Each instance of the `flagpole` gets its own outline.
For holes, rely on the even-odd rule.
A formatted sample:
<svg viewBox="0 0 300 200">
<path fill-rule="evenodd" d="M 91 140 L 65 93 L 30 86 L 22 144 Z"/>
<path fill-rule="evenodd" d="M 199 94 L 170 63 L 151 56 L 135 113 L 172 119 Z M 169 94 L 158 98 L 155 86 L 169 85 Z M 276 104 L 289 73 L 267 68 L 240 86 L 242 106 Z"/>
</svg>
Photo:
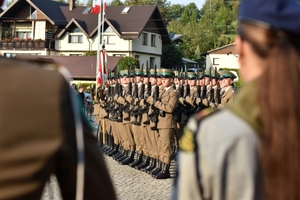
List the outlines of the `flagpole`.
<svg viewBox="0 0 300 200">
<path fill-rule="evenodd" d="M 102 12 L 98 13 L 98 34 L 97 38 L 98 36 L 97 51 L 96 67 L 96 85 L 99 86 L 98 82 L 97 84 L 98 80 L 98 72 L 100 65 L 100 50 L 101 34 L 100 36 L 101 31 L 100 28 L 101 24 L 101 20 L 102 14 L 100 13 Z"/>
</svg>

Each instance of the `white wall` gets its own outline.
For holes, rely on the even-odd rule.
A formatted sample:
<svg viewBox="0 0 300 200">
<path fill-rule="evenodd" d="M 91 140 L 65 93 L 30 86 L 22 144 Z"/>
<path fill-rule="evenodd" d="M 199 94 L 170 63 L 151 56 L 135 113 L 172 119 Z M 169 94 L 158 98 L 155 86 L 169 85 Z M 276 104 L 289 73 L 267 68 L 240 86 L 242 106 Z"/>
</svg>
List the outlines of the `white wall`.
<svg viewBox="0 0 300 200">
<path fill-rule="evenodd" d="M 230 68 L 239 69 L 240 67 L 238 61 L 238 55 L 234 54 L 228 54 L 230 55 L 224 54 L 208 54 L 206 58 L 206 68 L 212 67 L 223 68 Z"/>
<path fill-rule="evenodd" d="M 134 51 L 143 52 L 151 54 L 156 54 L 161 55 L 162 53 L 162 43 L 161 36 L 158 34 L 147 32 L 143 32 L 138 39 L 133 40 L 132 49 Z M 143 45 L 143 33 L 148 33 L 147 44 L 148 45 Z M 151 35 L 156 35 L 155 44 L 155 46 L 151 46 Z"/>
<path fill-rule="evenodd" d="M 65 33 L 61 38 L 60 40 L 55 40 L 55 46 L 56 50 L 61 51 L 75 51 L 80 52 L 85 51 L 89 51 L 89 41 L 83 33 Z M 81 43 L 69 43 L 69 35 L 82 35 L 83 37 L 83 42 Z"/>
</svg>

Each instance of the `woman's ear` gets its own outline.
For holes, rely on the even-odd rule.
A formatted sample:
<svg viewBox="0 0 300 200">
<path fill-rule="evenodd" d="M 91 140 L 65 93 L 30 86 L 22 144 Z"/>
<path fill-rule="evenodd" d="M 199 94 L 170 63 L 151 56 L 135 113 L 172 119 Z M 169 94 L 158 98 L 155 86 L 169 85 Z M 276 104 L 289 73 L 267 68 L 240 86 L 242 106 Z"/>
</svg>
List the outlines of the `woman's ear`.
<svg viewBox="0 0 300 200">
<path fill-rule="evenodd" d="M 240 64 L 243 62 L 244 55 L 243 46 L 243 42 L 240 36 L 236 36 L 235 39 L 235 44 L 234 42 L 236 53 L 238 56 L 238 60 Z"/>
</svg>

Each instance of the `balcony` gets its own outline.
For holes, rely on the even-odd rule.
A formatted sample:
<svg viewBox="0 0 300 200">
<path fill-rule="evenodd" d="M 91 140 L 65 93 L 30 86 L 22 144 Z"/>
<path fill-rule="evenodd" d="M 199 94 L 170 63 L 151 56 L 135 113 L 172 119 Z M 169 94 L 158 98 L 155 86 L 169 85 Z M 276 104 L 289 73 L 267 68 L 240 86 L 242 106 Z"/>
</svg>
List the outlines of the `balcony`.
<svg viewBox="0 0 300 200">
<path fill-rule="evenodd" d="M 33 42 L 35 41 L 18 42 L 7 42 L 1 41 L 0 44 L 0 49 L 3 50 L 44 50 L 46 47 L 46 43 L 45 41 Z"/>
</svg>

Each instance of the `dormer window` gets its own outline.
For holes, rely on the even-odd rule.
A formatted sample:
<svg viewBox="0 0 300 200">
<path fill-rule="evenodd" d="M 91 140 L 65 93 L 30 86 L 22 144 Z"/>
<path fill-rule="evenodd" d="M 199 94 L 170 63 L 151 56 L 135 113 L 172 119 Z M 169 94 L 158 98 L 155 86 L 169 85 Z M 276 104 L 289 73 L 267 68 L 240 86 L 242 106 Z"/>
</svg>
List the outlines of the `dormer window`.
<svg viewBox="0 0 300 200">
<path fill-rule="evenodd" d="M 121 14 L 127 14 L 129 11 L 131 7 L 126 7 L 122 10 Z"/>
</svg>

